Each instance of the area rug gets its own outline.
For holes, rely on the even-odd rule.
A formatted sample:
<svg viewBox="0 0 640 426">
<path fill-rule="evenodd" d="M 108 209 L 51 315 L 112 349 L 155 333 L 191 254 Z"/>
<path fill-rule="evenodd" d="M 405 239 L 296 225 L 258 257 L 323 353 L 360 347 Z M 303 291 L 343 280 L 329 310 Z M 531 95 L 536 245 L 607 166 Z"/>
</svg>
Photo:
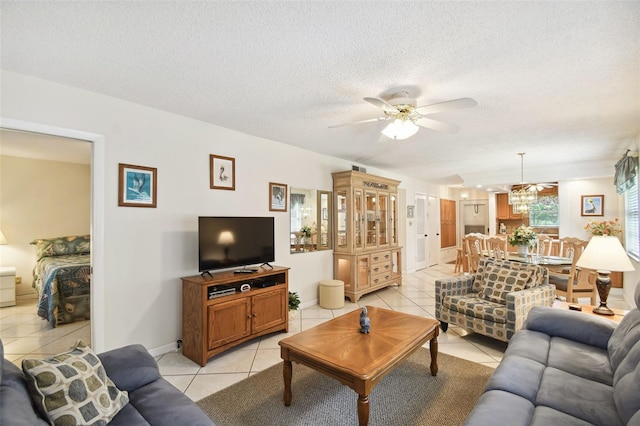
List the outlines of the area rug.
<svg viewBox="0 0 640 426">
<path fill-rule="evenodd" d="M 283 387 L 282 364 L 278 364 L 227 388 L 202 399 L 197 403 L 218 426 L 266 426 L 277 425 L 316 426 L 357 425 L 357 394 L 347 386 L 307 367 L 294 363 L 292 385 L 293 400 L 289 408 L 283 405 Z M 389 374 L 370 393 L 370 425 L 437 426 L 461 425 L 483 391 L 493 369 L 482 365 L 444 354 L 438 354 L 439 371 L 436 377 L 431 376 L 429 368 L 430 358 L 429 349 L 421 348 Z"/>
</svg>

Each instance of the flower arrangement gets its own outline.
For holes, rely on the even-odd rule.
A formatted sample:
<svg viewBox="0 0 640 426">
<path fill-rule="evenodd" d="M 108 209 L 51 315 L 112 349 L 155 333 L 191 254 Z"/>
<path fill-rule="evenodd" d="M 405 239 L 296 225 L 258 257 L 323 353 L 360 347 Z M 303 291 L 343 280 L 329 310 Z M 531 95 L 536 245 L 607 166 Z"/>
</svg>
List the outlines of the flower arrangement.
<svg viewBox="0 0 640 426">
<path fill-rule="evenodd" d="M 616 236 L 622 232 L 621 225 L 618 218 L 613 219 L 615 220 L 604 220 L 600 221 L 596 220 L 590 220 L 588 224 L 583 228 L 588 231 L 595 236 L 609 235 Z"/>
<path fill-rule="evenodd" d="M 537 235 L 530 226 L 521 225 L 512 232 L 512 233 L 507 236 L 509 244 L 515 246 L 522 245 L 533 246 L 537 238 Z"/>
<path fill-rule="evenodd" d="M 304 225 L 300 230 L 300 231 L 304 236 L 308 238 L 311 237 L 312 231 L 310 227 L 306 225 Z"/>
</svg>

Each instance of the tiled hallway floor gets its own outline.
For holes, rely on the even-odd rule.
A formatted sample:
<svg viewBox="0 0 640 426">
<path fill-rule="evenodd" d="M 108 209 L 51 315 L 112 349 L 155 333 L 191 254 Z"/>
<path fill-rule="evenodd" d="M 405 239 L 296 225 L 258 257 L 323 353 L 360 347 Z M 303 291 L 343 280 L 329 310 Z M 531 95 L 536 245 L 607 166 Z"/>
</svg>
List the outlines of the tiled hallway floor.
<svg viewBox="0 0 640 426">
<path fill-rule="evenodd" d="M 356 304 L 345 301 L 345 308 L 333 310 L 323 309 L 317 305 L 302 309 L 296 319 L 290 322 L 289 333 L 277 333 L 257 338 L 214 357 L 203 367 L 183 356 L 179 351 L 165 354 L 157 357 L 161 373 L 171 383 L 195 401 L 281 362 L 278 341 L 284 338 L 366 305 L 382 307 L 421 316 L 435 317 L 434 283 L 436 279 L 454 275 L 453 271 L 454 265 L 445 264 L 435 266 L 403 276 L 403 285 L 390 287 L 363 297 Z M 0 308 L 0 335 L 5 346 L 5 356 L 19 366 L 23 357 L 46 357 L 65 351 L 79 339 L 90 342 L 90 329 L 88 320 L 51 329 L 47 322 L 35 317 L 35 300 L 20 301 L 16 307 Z M 438 339 L 440 352 L 448 354 L 493 367 L 497 366 L 506 348 L 505 343 L 452 326 L 447 333 L 441 333 Z M 630 309 L 624 302 L 618 289 L 614 289 L 610 295 L 608 305 L 613 308 Z M 588 303 L 588 299 L 583 299 L 582 303 Z"/>
</svg>

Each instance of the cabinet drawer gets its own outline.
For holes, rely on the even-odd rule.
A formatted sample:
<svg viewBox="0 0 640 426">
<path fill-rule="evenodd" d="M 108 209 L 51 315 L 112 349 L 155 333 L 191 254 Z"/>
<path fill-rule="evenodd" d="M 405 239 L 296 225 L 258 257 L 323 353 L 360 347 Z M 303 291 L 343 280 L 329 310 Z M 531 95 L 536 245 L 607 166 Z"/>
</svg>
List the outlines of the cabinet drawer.
<svg viewBox="0 0 640 426">
<path fill-rule="evenodd" d="M 13 275 L 9 276 L 5 276 L 0 278 L 0 289 L 13 289 L 15 286 L 15 277 L 16 276 Z"/>
<path fill-rule="evenodd" d="M 371 272 L 372 276 L 389 272 L 391 271 L 391 262 L 385 262 L 387 263 L 382 263 L 372 264 L 371 268 Z"/>
<path fill-rule="evenodd" d="M 389 262 L 391 259 L 391 252 L 389 251 L 387 252 L 382 252 L 374 253 L 370 255 L 372 265 L 373 264 L 381 263 L 385 262 Z"/>
<path fill-rule="evenodd" d="M 371 276 L 371 286 L 374 287 L 381 284 L 388 282 L 391 278 L 391 273 L 389 272 L 385 272 L 387 273 L 376 274 Z"/>
<path fill-rule="evenodd" d="M 0 290 L 0 306 L 4 306 L 15 305 L 16 298 L 15 295 L 15 291 L 14 287 L 9 289 L 4 289 Z"/>
</svg>

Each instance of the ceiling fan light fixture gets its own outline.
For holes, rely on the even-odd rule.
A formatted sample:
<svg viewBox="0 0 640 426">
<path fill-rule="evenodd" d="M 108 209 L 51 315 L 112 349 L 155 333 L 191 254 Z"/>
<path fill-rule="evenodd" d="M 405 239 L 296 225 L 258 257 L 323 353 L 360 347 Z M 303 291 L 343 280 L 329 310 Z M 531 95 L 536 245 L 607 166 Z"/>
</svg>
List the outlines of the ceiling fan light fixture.
<svg viewBox="0 0 640 426">
<path fill-rule="evenodd" d="M 395 119 L 393 122 L 388 125 L 382 130 L 382 134 L 386 136 L 391 139 L 398 140 L 403 140 L 408 138 L 416 134 L 419 129 L 419 127 L 410 120 Z"/>
</svg>

